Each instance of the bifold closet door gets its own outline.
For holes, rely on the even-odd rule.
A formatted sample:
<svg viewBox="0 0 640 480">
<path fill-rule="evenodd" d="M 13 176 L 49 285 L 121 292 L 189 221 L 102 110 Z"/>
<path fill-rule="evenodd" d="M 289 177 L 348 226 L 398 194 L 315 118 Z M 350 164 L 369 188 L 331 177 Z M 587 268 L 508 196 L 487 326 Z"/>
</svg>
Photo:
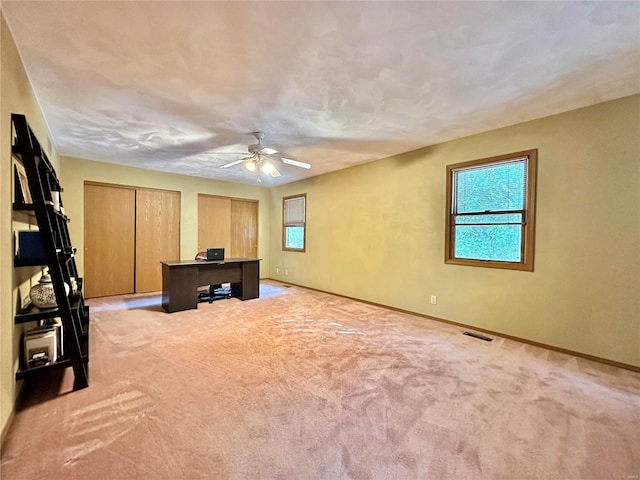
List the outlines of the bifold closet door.
<svg viewBox="0 0 640 480">
<path fill-rule="evenodd" d="M 207 195 L 198 195 L 198 251 L 204 251 L 208 248 L 225 248 L 225 257 L 231 257 L 231 199 L 227 198 Z M 198 252 L 193 252 L 194 259 Z"/>
<path fill-rule="evenodd" d="M 135 293 L 153 292 L 162 290 L 162 272 L 160 262 L 164 260 L 180 260 L 180 193 L 168 191 L 136 189 L 136 204 Z"/>
<path fill-rule="evenodd" d="M 231 204 L 231 253 L 233 257 L 240 258 L 257 258 L 257 239 L 258 217 L 258 203 L 254 201 L 245 201 L 232 199 Z"/>
<path fill-rule="evenodd" d="M 135 190 L 101 185 L 85 184 L 84 189 L 84 283 L 83 290 L 86 298 L 132 293 L 134 292 L 135 220 Z"/>
<path fill-rule="evenodd" d="M 198 250 L 203 251 L 207 249 L 220 247 L 225 248 L 225 258 L 257 258 L 258 206 L 258 201 L 226 198 L 201 194 L 198 197 Z"/>
</svg>

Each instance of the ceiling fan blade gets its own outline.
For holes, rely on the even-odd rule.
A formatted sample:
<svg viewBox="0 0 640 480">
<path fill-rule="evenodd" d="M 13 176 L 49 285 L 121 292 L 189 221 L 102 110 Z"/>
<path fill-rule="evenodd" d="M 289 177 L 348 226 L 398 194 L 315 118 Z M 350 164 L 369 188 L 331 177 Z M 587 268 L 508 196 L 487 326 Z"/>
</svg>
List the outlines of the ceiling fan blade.
<svg viewBox="0 0 640 480">
<path fill-rule="evenodd" d="M 242 158 L 238 160 L 236 160 L 221 166 L 218 168 L 227 168 L 241 163 L 248 159 L 252 158 L 250 157 L 245 157 L 247 158 Z"/>
<path fill-rule="evenodd" d="M 286 164 L 302 168 L 309 169 L 311 168 L 311 165 L 307 163 L 287 158 L 283 157 L 281 157 L 282 162 Z"/>
<path fill-rule="evenodd" d="M 215 156 L 218 155 L 247 155 L 248 152 L 240 152 L 224 151 L 220 151 L 210 150 L 205 153 Z"/>
<path fill-rule="evenodd" d="M 269 173 L 271 177 L 280 177 L 281 175 L 279 171 L 272 165 L 271 168 L 270 173 Z"/>
</svg>

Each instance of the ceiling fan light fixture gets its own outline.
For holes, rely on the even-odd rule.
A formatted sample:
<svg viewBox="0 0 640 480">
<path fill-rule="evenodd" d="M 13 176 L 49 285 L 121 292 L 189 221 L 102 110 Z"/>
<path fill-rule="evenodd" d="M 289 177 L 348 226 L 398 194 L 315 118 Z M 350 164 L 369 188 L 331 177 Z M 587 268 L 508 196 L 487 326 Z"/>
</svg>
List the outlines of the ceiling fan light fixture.
<svg viewBox="0 0 640 480">
<path fill-rule="evenodd" d="M 261 171 L 266 175 L 272 175 L 274 171 L 274 168 L 272 164 L 268 162 L 263 162 L 261 166 Z"/>
<path fill-rule="evenodd" d="M 245 167 L 248 171 L 252 172 L 256 171 L 256 164 L 255 160 L 251 159 L 246 162 L 245 163 Z"/>
<path fill-rule="evenodd" d="M 268 147 L 265 147 L 261 149 L 261 153 L 265 154 L 270 155 L 278 153 L 278 151 L 272 148 Z"/>
</svg>

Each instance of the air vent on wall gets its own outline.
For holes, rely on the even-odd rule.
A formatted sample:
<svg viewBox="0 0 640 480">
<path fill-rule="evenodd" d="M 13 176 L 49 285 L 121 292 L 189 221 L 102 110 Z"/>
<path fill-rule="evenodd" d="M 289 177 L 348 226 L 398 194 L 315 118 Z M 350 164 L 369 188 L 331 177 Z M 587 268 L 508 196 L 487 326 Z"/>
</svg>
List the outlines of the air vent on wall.
<svg viewBox="0 0 640 480">
<path fill-rule="evenodd" d="M 469 336 L 485 341 L 490 342 L 493 340 L 492 338 L 475 332 L 466 331 L 462 334 Z"/>
</svg>

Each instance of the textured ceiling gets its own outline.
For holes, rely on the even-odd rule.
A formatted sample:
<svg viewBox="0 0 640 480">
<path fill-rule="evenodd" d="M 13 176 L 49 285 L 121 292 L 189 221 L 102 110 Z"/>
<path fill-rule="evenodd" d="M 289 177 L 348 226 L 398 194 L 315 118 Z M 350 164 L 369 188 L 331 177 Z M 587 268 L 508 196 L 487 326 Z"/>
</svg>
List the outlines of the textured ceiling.
<svg viewBox="0 0 640 480">
<path fill-rule="evenodd" d="M 242 155 L 219 155 L 214 152 L 245 152 L 254 139 L 248 132 L 264 130 L 266 143 L 291 158 L 312 164 L 310 171 L 276 163 L 283 176 L 265 180 L 263 185 L 282 184 L 472 134 L 640 92 L 640 2 L 115 2 L 3 1 L 2 8 L 52 132 L 52 139 L 61 154 L 152 169 L 253 184 L 257 178 L 238 165 L 224 169 L 218 168 Z"/>
</svg>

